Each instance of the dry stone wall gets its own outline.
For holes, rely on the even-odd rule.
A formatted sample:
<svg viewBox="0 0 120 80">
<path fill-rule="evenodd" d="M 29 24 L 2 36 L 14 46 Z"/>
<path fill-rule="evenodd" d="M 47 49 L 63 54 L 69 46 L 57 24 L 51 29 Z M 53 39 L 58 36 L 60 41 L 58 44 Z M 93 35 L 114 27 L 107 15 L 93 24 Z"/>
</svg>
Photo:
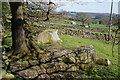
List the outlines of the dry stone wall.
<svg viewBox="0 0 120 80">
<path fill-rule="evenodd" d="M 64 28 L 60 29 L 59 29 L 58 33 L 61 34 L 75 36 L 79 36 L 84 38 L 88 38 L 100 40 L 107 40 L 108 38 L 108 34 L 104 34 L 100 33 L 101 34 L 97 33 L 88 32 L 81 30 L 75 30 Z M 118 41 L 118 38 L 112 35 L 110 37 L 110 41 L 114 41 L 115 38 L 115 41 Z"/>
<path fill-rule="evenodd" d="M 78 78 L 83 78 L 84 76 L 79 73 L 75 72 L 78 70 L 82 70 L 89 71 L 93 70 L 93 69 L 95 66 L 96 53 L 95 52 L 93 46 L 89 45 L 91 46 L 82 46 L 71 48 L 64 48 L 61 46 L 52 46 L 44 48 L 46 52 L 38 54 L 36 53 L 29 54 L 29 55 L 33 56 L 29 58 L 28 57 L 28 53 L 25 59 L 20 59 L 17 61 L 11 63 L 9 68 L 10 68 L 11 71 L 18 75 L 24 80 L 38 80 L 44 78 L 56 78 L 57 76 L 57 79 L 64 78 L 73 78 L 71 77 Z"/>
</svg>

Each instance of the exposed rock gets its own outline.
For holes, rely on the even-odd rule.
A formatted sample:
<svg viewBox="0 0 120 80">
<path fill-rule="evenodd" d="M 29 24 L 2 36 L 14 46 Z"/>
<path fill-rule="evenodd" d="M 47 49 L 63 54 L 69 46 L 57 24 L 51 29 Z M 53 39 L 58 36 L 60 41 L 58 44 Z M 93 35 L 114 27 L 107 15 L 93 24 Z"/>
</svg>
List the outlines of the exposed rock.
<svg viewBox="0 0 120 80">
<path fill-rule="evenodd" d="M 76 25 L 76 22 L 72 21 L 71 20 L 71 24 Z"/>
<path fill-rule="evenodd" d="M 77 30 L 67 29 L 63 28 L 65 29 L 60 29 L 58 33 L 61 34 L 69 35 L 74 36 L 80 36 L 85 38 L 89 38 L 101 40 L 107 40 L 108 38 L 108 34 L 95 33 L 89 32 L 82 30 Z M 110 35 L 110 41 L 114 41 L 115 38 L 115 41 L 119 41 L 120 40 L 116 37 L 112 35 Z"/>
<path fill-rule="evenodd" d="M 39 78 L 54 78 L 54 77 L 59 77 L 59 78 L 66 78 L 66 77 L 70 77 L 71 76 L 72 77 L 72 76 L 75 77 L 75 74 L 77 74 L 78 75 L 76 71 L 78 70 L 81 70 L 81 69 L 86 71 L 90 71 L 93 70 L 94 67 L 95 66 L 96 54 L 95 54 L 95 51 L 94 51 L 93 46 L 90 45 L 90 46 L 79 46 L 79 47 L 74 47 L 74 48 L 65 48 L 61 46 L 61 47 L 57 47 L 57 46 L 50 46 L 45 48 L 46 51 L 44 53 L 41 53 L 41 54 L 37 54 L 37 56 L 36 56 L 38 59 L 35 60 L 30 60 L 28 59 L 29 61 L 26 61 L 26 60 L 25 61 L 22 60 L 23 61 L 13 62 L 13 63 L 11 63 L 10 68 L 12 71 L 14 71 L 14 72 L 17 71 L 20 76 L 23 76 L 24 78 L 26 78 L 26 79 L 32 79 L 35 78 L 37 76 L 39 77 L 37 79 Z M 70 74 L 70 72 L 76 72 L 76 73 L 73 74 Z M 79 75 L 80 78 L 82 75 Z M 39 57 L 39 55 L 43 55 Z M 32 66 L 29 68 L 29 66 Z M 66 73 L 69 72 L 69 73 Z M 65 75 L 65 74 L 67 74 Z M 66 75 L 68 75 L 66 76 Z M 39 75 L 39 76 L 38 75 Z M 78 76 L 77 77 L 78 77 Z"/>
<path fill-rule="evenodd" d="M 55 53 L 53 54 L 52 54 L 52 58 L 55 58 L 55 62 L 57 60 L 61 62 L 64 62 L 66 64 L 75 64 L 72 66 L 78 65 L 81 69 L 85 70 L 89 71 L 87 70 L 92 70 L 92 69 L 95 65 L 94 60 L 95 62 L 96 55 L 94 51 L 93 46 L 82 46 L 74 48 L 66 48 L 68 49 L 60 48 L 58 50 L 58 48 L 51 46 L 46 48 L 48 49 L 47 50 L 51 53 Z"/>
<path fill-rule="evenodd" d="M 95 64 L 106 65 L 110 65 L 110 61 L 109 59 L 101 58 L 96 58 L 96 54 L 92 45 L 88 46 L 82 46 L 69 48 L 65 48 L 62 46 L 56 45 L 54 46 L 44 47 L 45 52 L 41 53 L 31 53 L 31 58 L 26 60 L 22 59 L 20 59 L 17 61 L 13 62 L 10 64 L 10 68 L 12 71 L 13 72 L 17 72 L 17 74 L 18 74 L 27 80 L 38 80 L 42 78 L 46 78 L 50 79 L 53 78 L 58 80 L 69 78 L 85 78 L 85 74 L 82 74 L 75 71 L 83 70 L 88 71 L 92 71 L 94 69 L 95 65 Z M 33 54 L 36 55 L 36 58 L 32 59 L 33 58 Z M 28 54 L 27 55 L 28 57 Z"/>
<path fill-rule="evenodd" d="M 104 65 L 109 66 L 111 64 L 110 60 L 105 58 L 101 58 L 97 57 L 95 63 L 100 65 Z"/>
<path fill-rule="evenodd" d="M 36 38 L 37 41 L 41 43 L 53 43 L 62 42 L 62 41 L 58 36 L 57 31 L 58 33 L 58 30 L 52 29 L 50 30 L 46 30 L 39 34 Z"/>
</svg>

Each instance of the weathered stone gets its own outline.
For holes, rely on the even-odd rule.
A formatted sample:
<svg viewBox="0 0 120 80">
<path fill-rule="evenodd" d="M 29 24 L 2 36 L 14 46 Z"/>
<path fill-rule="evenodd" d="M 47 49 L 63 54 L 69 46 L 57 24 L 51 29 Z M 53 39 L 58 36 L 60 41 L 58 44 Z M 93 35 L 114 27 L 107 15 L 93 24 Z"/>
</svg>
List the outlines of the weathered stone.
<svg viewBox="0 0 120 80">
<path fill-rule="evenodd" d="M 84 30 L 85 29 L 80 30 L 64 29 L 66 28 L 62 29 L 60 29 L 59 34 L 62 34 L 74 36 L 78 36 L 86 38 L 89 38 L 101 40 L 107 40 L 108 38 L 108 34 L 95 33 L 92 33 L 95 32 L 102 32 L 98 30 L 96 30 L 92 29 L 94 30 L 90 29 L 93 31 L 94 32 L 90 32 L 84 31 Z M 117 42 L 118 40 L 117 36 L 116 38 L 112 35 L 110 37 L 110 41 L 113 41 L 114 39 L 114 37 Z M 86 29 L 85 30 L 89 30 L 89 28 L 84 28 Z M 105 31 L 102 31 L 103 32 L 105 33 Z M 74 28 L 76 27 L 71 27 Z"/>
<path fill-rule="evenodd" d="M 64 78 L 64 75 L 57 73 L 55 74 L 54 74 L 50 77 L 54 79 L 56 78 L 57 80 L 60 79 Z"/>
<path fill-rule="evenodd" d="M 38 73 L 37 72 L 35 69 L 27 69 L 18 73 L 20 74 L 20 75 L 26 78 L 32 78 L 36 77 Z"/>
<path fill-rule="evenodd" d="M 80 69 L 79 66 L 71 65 L 70 64 L 70 68 L 66 71 L 76 71 Z"/>
<path fill-rule="evenodd" d="M 64 69 L 64 71 L 68 68 L 67 64 L 66 64 L 62 62 L 54 62 L 47 65 L 47 73 L 52 73 L 58 71 L 63 71 Z"/>
<path fill-rule="evenodd" d="M 71 20 L 71 24 L 76 25 L 76 22 L 72 21 Z"/>
<path fill-rule="evenodd" d="M 75 57 L 64 57 L 62 60 L 63 62 L 67 64 L 68 62 L 68 64 L 71 63 L 75 63 L 76 62 Z"/>
<path fill-rule="evenodd" d="M 38 79 L 38 80 L 45 79 L 49 79 L 47 80 L 51 79 L 50 76 L 46 74 L 43 74 L 39 76 Z"/>
<path fill-rule="evenodd" d="M 97 57 L 95 63 L 100 65 L 104 65 L 109 66 L 111 63 L 109 59 L 105 58 L 101 58 Z"/>
<path fill-rule="evenodd" d="M 57 32 L 59 31 L 57 30 L 52 29 L 50 30 L 46 30 L 39 34 L 36 38 L 37 41 L 41 43 L 53 43 L 62 42 L 62 41 L 58 36 Z"/>
<path fill-rule="evenodd" d="M 71 48 L 65 48 L 61 46 L 62 47 L 55 46 L 51 46 L 44 48 L 46 50 L 45 53 L 39 54 L 43 56 L 36 60 L 29 60 L 29 62 L 25 63 L 24 61 L 13 63 L 12 64 L 10 68 L 14 71 L 18 70 L 16 71 L 23 70 L 19 72 L 18 73 L 18 74 L 26 78 L 26 79 L 30 79 L 34 78 L 40 74 L 38 79 L 41 78 L 47 78 L 56 77 L 54 76 L 59 77 L 66 77 L 65 74 L 63 76 L 63 72 L 70 72 L 68 71 L 76 72 L 76 71 L 81 69 L 86 71 L 90 71 L 93 70 L 94 66 L 95 66 L 95 62 L 96 56 L 95 52 L 93 48 L 93 46 L 89 45 L 91 46 L 82 46 Z M 74 77 L 72 74 L 69 74 L 70 77 L 70 75 Z M 29 69 L 25 69 L 25 65 L 27 68 Z M 22 65 L 21 62 L 24 62 Z M 31 67 L 29 66 L 34 65 Z M 61 74 L 62 72 L 62 76 Z M 29 67 L 31 68 L 28 68 Z"/>
</svg>

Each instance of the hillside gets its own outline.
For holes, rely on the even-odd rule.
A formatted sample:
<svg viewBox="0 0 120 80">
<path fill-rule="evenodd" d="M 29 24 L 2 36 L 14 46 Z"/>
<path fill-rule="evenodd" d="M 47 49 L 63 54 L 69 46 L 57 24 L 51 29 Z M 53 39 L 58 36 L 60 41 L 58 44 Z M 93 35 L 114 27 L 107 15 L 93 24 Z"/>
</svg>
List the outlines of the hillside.
<svg viewBox="0 0 120 80">
<path fill-rule="evenodd" d="M 2 37 L 0 39 L 1 44 L 0 47 L 2 58 L 1 56 L 0 66 L 1 70 L 0 71 L 0 79 L 5 80 L 39 80 L 43 79 L 54 80 L 77 80 L 82 79 L 101 80 L 112 80 L 110 79 L 119 80 L 120 78 L 119 74 L 119 70 L 120 65 L 119 65 L 118 61 L 119 53 L 118 55 L 119 43 L 119 34 L 117 33 L 118 29 L 118 25 L 113 25 L 109 27 L 109 18 L 107 13 L 93 13 L 79 14 L 75 12 L 65 12 L 67 11 L 59 12 L 55 12 L 55 4 L 50 1 L 48 2 L 31 2 L 26 3 L 20 2 L 12 2 L 4 4 L 5 8 L 1 11 L 5 12 L 0 20 L 3 21 L 2 24 L 3 27 L 1 27 L 2 31 L 0 32 Z M 107 19 L 102 19 L 101 17 L 105 18 Z M 8 11 L 8 7 L 10 8 Z M 116 24 L 116 20 L 115 21 Z"/>
<path fill-rule="evenodd" d="M 111 14 L 107 13 L 95 13 L 87 12 L 83 12 L 88 15 L 90 15 L 93 19 L 93 17 L 102 16 L 109 16 Z M 67 12 L 67 16 L 76 17 L 76 14 L 79 12 Z M 117 15 L 118 14 L 113 13 L 113 17 Z M 100 17 L 96 19 L 101 19 L 101 17 Z"/>
<path fill-rule="evenodd" d="M 44 22 L 43 20 L 43 22 L 41 21 L 42 24 L 37 23 L 37 22 L 33 24 L 29 24 L 33 27 L 29 27 L 33 31 L 31 31 L 33 35 L 38 34 L 39 34 L 42 28 L 44 29 L 42 31 L 46 29 L 57 29 L 63 33 L 59 33 L 59 37 L 61 38 L 63 42 L 51 44 L 37 44 L 41 47 L 43 48 L 45 47 L 56 46 L 60 47 L 58 45 L 62 46 L 64 48 L 70 48 L 80 46 L 84 46 L 93 45 L 94 48 L 97 56 L 103 58 L 105 58 L 110 59 L 110 60 L 112 64 L 109 66 L 100 65 L 96 65 L 96 66 L 93 71 L 88 71 L 90 72 L 79 70 L 75 71 L 77 72 L 82 75 L 80 76 L 86 78 L 102 79 L 100 78 L 109 79 L 113 78 L 118 79 L 117 74 L 118 76 L 118 66 L 119 66 L 117 62 L 118 60 L 118 53 L 117 55 L 118 51 L 118 47 L 119 46 L 115 45 L 114 50 L 114 58 L 112 55 L 112 48 L 111 48 L 113 44 L 112 41 L 108 41 L 99 39 L 95 38 L 97 39 L 91 39 L 88 37 L 80 36 L 76 33 L 79 31 L 86 32 L 88 33 L 89 32 L 93 34 L 95 33 L 96 34 L 103 34 L 107 33 L 107 28 L 105 29 L 101 27 L 97 28 L 93 27 L 94 28 L 83 28 L 79 26 L 68 23 L 65 22 L 67 21 L 66 19 L 62 19 L 62 20 L 58 18 L 51 18 L 49 22 Z M 5 49 L 6 47 L 6 49 L 10 47 L 11 47 L 11 40 L 12 42 L 10 35 L 11 37 L 11 33 L 9 31 L 4 34 L 7 36 L 9 36 L 4 39 L 4 43 L 3 45 Z M 20 63 L 20 64 L 25 65 L 27 65 L 25 60 L 24 63 Z M 65 30 L 66 32 L 68 28 L 68 33 L 66 34 Z M 42 27 L 45 25 L 47 27 Z M 16 57 L 12 56 L 14 57 L 12 58 L 18 58 Z M 69 30 L 71 31 L 69 34 Z M 30 73 L 33 75 L 35 74 Z M 68 20 L 69 22 L 71 21 L 69 20 Z M 47 59 L 47 57 L 44 58 Z M 15 69 L 17 67 L 16 65 Z M 34 55 L 35 57 L 35 52 Z M 15 64 L 17 65 L 16 62 Z M 78 76 L 80 77 L 79 74 Z M 30 53 L 29 55 L 31 55 Z M 53 71 L 52 69 L 51 71 Z M 98 38 L 98 35 L 97 36 Z M 26 58 L 27 60 L 27 57 Z M 24 67 L 23 68 L 24 70 Z M 35 67 L 34 68 L 35 70 Z"/>
</svg>

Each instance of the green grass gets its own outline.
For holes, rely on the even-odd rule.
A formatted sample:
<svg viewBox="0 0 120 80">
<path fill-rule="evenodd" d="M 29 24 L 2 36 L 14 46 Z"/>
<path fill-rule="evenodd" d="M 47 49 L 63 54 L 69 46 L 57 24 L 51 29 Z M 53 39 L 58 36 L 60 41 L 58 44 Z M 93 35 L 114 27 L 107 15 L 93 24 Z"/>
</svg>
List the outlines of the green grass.
<svg viewBox="0 0 120 80">
<path fill-rule="evenodd" d="M 101 32 L 95 32 L 88 30 L 81 30 L 84 31 L 93 33 L 102 34 L 109 34 L 107 33 L 103 32 L 105 33 Z M 67 24 L 65 24 L 61 23 L 63 24 L 55 23 L 51 23 L 49 24 L 59 25 L 63 26 L 61 25 L 71 26 L 73 25 Z M 79 30 L 81 29 L 72 28 L 68 28 L 67 29 L 75 30 Z M 49 28 L 56 28 L 58 26 L 49 26 Z M 112 35 L 115 35 L 113 32 Z"/>
<path fill-rule="evenodd" d="M 91 27 L 100 28 L 108 29 L 110 27 L 106 27 L 106 25 L 100 24 L 90 24 Z M 51 21 L 55 21 L 59 22 L 57 21 L 62 22 L 66 22 L 64 21 L 68 22 L 71 22 L 73 20 L 68 20 L 57 18 L 50 18 Z M 64 25 L 73 26 L 71 25 L 66 23 L 66 24 L 61 23 L 63 24 L 59 23 L 56 23 L 59 25 Z M 78 26 L 81 25 L 83 24 L 80 22 L 75 21 Z M 112 25 L 111 29 L 117 29 L 117 27 L 113 26 Z M 53 24 L 52 22 L 51 24 Z M 87 25 L 86 23 L 85 25 Z"/>
<path fill-rule="evenodd" d="M 53 44 L 40 44 L 43 46 L 57 45 L 58 44 L 65 47 L 73 47 L 87 45 L 93 45 L 96 52 L 97 56 L 110 59 L 110 60 L 112 63 L 113 64 L 107 67 L 106 66 L 104 70 L 103 68 L 103 71 L 96 70 L 92 72 L 89 74 L 83 71 L 81 72 L 84 74 L 91 75 L 89 76 L 93 76 L 97 75 L 95 76 L 100 77 L 104 75 L 105 74 L 109 74 L 108 76 L 111 74 L 109 73 L 107 73 L 107 69 L 109 69 L 111 73 L 112 75 L 114 72 L 114 75 L 117 75 L 118 71 L 118 65 L 119 67 L 118 62 L 118 47 L 119 46 L 115 45 L 114 50 L 114 58 L 112 55 L 112 50 L 111 52 L 112 48 L 112 42 L 105 41 L 101 40 L 97 40 L 93 39 L 83 38 L 75 36 L 63 35 L 59 35 L 59 36 L 63 41 L 64 42 Z M 91 27 L 106 28 L 108 28 L 103 25 L 97 24 L 91 24 Z M 54 26 L 49 26 L 50 28 L 53 27 L 52 28 L 56 26 L 55 25 L 63 25 L 71 26 L 73 25 L 67 24 L 55 23 L 51 23 L 49 24 L 54 24 L 54 25 Z M 5 41 L 9 42 L 13 41 L 9 38 L 5 39 Z M 58 21 L 60 20 L 56 18 L 52 18 L 53 21 Z M 9 32 L 5 32 L 7 33 L 3 36 L 10 35 L 11 35 L 11 31 L 9 34 Z M 97 67 L 102 69 L 103 66 L 97 66 Z M 79 30 L 77 29 L 72 29 L 75 30 Z M 100 32 L 95 32 L 98 33 Z"/>
<path fill-rule="evenodd" d="M 105 26 L 106 25 L 98 24 L 90 24 L 91 27 L 102 28 L 109 28 Z"/>
<path fill-rule="evenodd" d="M 99 28 L 108 29 L 110 28 L 105 26 L 107 25 L 99 24 L 90 24 L 90 27 Z M 117 27 L 113 26 L 112 25 L 111 29 L 117 29 Z M 77 23 L 77 25 L 82 25 L 82 23 Z M 86 23 L 85 25 L 87 25 Z"/>
<path fill-rule="evenodd" d="M 64 41 L 62 43 L 58 43 L 58 44 L 63 46 L 66 47 L 73 47 L 78 46 L 89 45 L 93 45 L 96 52 L 97 56 L 110 59 L 110 60 L 112 63 L 113 64 L 107 67 L 108 68 L 114 73 L 115 73 L 116 76 L 118 72 L 118 48 L 117 44 L 114 48 L 114 58 L 112 55 L 112 50 L 111 52 L 112 48 L 112 42 L 105 41 L 101 40 L 90 39 L 73 36 L 65 35 L 59 35 L 59 37 Z"/>
<path fill-rule="evenodd" d="M 99 57 L 106 58 L 110 59 L 110 60 L 112 64 L 109 66 L 98 66 L 94 69 L 96 70 L 88 74 L 87 72 L 83 72 L 86 73 L 88 75 L 90 76 L 88 77 L 100 77 L 104 76 L 105 79 L 106 75 L 108 77 L 113 77 L 113 78 L 118 75 L 118 66 L 119 68 L 118 61 L 118 47 L 119 46 L 115 45 L 114 50 L 114 58 L 112 55 L 112 45 L 113 43 L 109 41 L 109 42 L 107 41 L 99 40 L 84 38 L 79 37 L 75 36 L 65 35 L 59 35 L 59 36 L 63 41 L 64 42 L 53 44 L 46 44 L 48 45 L 44 44 L 46 45 L 43 44 L 42 46 L 58 45 L 59 45 L 63 46 L 67 48 L 69 47 L 73 47 L 87 45 L 93 45 L 97 56 Z"/>
<path fill-rule="evenodd" d="M 51 23 L 49 24 L 56 25 L 67 26 L 72 26 L 74 25 L 62 23 Z"/>
<path fill-rule="evenodd" d="M 65 20 L 63 21 L 69 22 L 73 21 L 71 20 Z"/>
<path fill-rule="evenodd" d="M 66 21 L 67 22 L 71 22 L 73 20 L 68 20 L 57 18 L 50 18 L 51 21 L 56 21 L 54 22 L 58 21 L 57 22 L 59 21 L 60 23 L 56 23 L 57 25 L 63 25 L 72 26 L 72 25 L 65 23 L 67 24 L 62 24 L 64 23 L 61 24 L 61 22 L 65 22 Z M 107 25 L 99 24 L 90 24 L 91 27 L 100 28 L 107 29 L 110 28 L 105 26 Z M 81 25 L 83 24 L 81 22 L 77 22 L 75 21 L 78 26 Z M 111 29 L 117 29 L 117 27 L 113 26 L 112 25 Z M 51 24 L 55 24 L 55 23 L 51 23 Z M 86 23 L 85 25 L 87 25 Z"/>
<path fill-rule="evenodd" d="M 89 45 L 93 45 L 95 50 L 97 54 L 97 56 L 101 57 L 108 58 L 114 63 L 116 64 L 118 59 L 117 56 L 118 58 L 118 53 L 117 55 L 118 51 L 118 47 L 119 46 L 115 45 L 114 50 L 114 56 L 116 57 L 112 57 L 112 50 L 111 52 L 112 48 L 112 42 L 111 42 L 100 40 L 91 39 L 78 37 L 77 36 L 63 35 L 59 35 L 59 37 L 64 41 L 60 43 L 56 43 L 58 44 L 65 47 L 73 47 L 78 46 Z M 49 45 L 51 44 L 46 44 Z"/>
<path fill-rule="evenodd" d="M 61 19 L 57 18 L 50 18 L 51 21 L 59 21 Z"/>
<path fill-rule="evenodd" d="M 55 21 L 56 23 L 56 21 L 63 22 L 71 22 L 73 20 L 69 20 L 60 18 L 50 18 L 51 21 Z"/>
<path fill-rule="evenodd" d="M 106 25 L 98 24 L 90 24 L 91 27 L 100 28 L 104 28 L 108 29 L 110 27 L 106 27 Z M 118 29 L 116 27 L 112 26 L 111 29 Z"/>
</svg>

